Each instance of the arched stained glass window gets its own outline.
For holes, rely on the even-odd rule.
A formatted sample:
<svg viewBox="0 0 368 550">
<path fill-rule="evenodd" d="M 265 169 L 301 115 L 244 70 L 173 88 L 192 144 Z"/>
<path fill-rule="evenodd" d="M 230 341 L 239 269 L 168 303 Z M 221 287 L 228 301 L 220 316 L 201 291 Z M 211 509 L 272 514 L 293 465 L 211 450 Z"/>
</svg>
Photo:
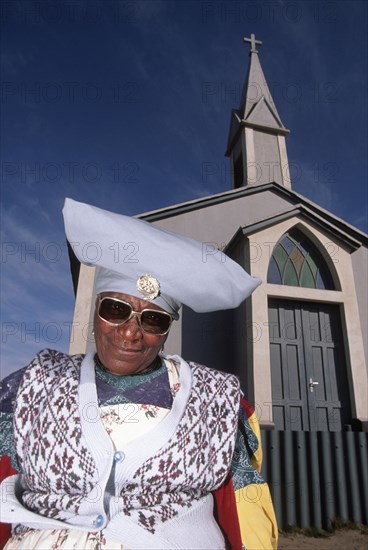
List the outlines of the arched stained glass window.
<svg viewBox="0 0 368 550">
<path fill-rule="evenodd" d="M 334 290 L 334 285 L 333 280 L 325 261 L 320 253 L 317 249 L 301 231 L 293 230 L 283 236 L 274 248 L 269 266 L 267 279 L 268 283 L 285 285 L 330 290 Z"/>
</svg>

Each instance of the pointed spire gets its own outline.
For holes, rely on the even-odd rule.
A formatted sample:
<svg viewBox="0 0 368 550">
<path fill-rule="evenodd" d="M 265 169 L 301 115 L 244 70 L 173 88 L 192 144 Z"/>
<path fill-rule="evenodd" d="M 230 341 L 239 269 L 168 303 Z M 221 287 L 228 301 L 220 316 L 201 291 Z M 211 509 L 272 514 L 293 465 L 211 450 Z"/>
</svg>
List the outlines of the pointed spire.
<svg viewBox="0 0 368 550">
<path fill-rule="evenodd" d="M 261 45 L 262 41 L 255 39 L 255 35 L 251 33 L 251 38 L 243 38 L 243 41 L 251 43 L 251 48 L 249 53 L 250 57 L 250 63 L 242 94 L 239 110 L 239 114 L 241 118 L 250 122 L 264 126 L 268 126 L 272 128 L 279 128 L 286 129 L 282 123 L 274 102 L 260 63 L 256 46 L 257 44 Z"/>
<path fill-rule="evenodd" d="M 285 138 L 290 132 L 283 124 L 276 108 L 259 60 L 257 46 L 262 45 L 262 41 L 256 40 L 255 35 L 251 34 L 250 38 L 245 37 L 243 41 L 250 44 L 250 59 L 248 72 L 246 77 L 239 108 L 232 110 L 226 155 L 230 157 L 231 161 L 234 188 L 273 182 L 291 188 Z"/>
</svg>

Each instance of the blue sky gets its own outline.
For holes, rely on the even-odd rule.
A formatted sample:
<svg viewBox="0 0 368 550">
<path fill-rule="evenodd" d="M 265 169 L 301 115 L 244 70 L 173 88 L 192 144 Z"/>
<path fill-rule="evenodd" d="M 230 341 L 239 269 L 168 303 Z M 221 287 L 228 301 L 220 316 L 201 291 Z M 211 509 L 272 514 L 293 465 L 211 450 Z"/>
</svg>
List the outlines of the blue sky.
<svg viewBox="0 0 368 550">
<path fill-rule="evenodd" d="M 135 214 L 227 190 L 231 188 L 228 161 L 224 156 L 231 108 L 237 108 L 248 64 L 249 46 L 242 43 L 243 37 L 253 33 L 264 42 L 259 48 L 260 61 L 282 121 L 292 132 L 287 140 L 289 161 L 293 166 L 293 189 L 362 230 L 367 231 L 367 3 L 363 1 L 184 1 L 166 0 L 130 1 L 52 1 L 38 2 L 13 0 L 2 4 L 1 171 L 2 303 L 2 376 L 28 363 L 36 351 L 46 346 L 68 351 L 74 299 L 60 209 L 66 196 L 125 214 Z"/>
</svg>

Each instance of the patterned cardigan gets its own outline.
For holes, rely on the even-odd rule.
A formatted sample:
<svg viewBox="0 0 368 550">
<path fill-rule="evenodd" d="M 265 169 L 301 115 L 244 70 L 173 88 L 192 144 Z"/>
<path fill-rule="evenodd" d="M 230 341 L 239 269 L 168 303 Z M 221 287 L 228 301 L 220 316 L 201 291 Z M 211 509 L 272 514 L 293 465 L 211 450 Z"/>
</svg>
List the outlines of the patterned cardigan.
<svg viewBox="0 0 368 550">
<path fill-rule="evenodd" d="M 170 412 L 156 433 L 145 435 L 144 444 L 124 447 L 127 457 L 121 474 L 115 464 L 114 482 L 117 487 L 119 506 L 114 506 L 116 495 L 110 499 L 109 509 L 106 515 L 106 490 L 99 497 L 92 497 L 97 488 L 106 487 L 112 468 L 113 449 L 109 446 L 107 434 L 94 419 L 99 403 L 114 398 L 94 375 L 93 357 L 69 356 L 50 350 L 43 350 L 22 373 L 5 380 L 3 415 L 13 415 L 13 437 L 17 453 L 18 467 L 22 472 L 22 499 L 25 509 L 36 512 L 40 519 L 46 517 L 53 528 L 61 521 L 78 528 L 93 530 L 100 527 L 108 535 L 117 537 L 123 528 L 127 533 L 132 526 L 132 536 L 139 547 L 149 547 L 151 534 L 163 540 L 170 536 L 170 524 L 177 535 L 179 524 L 187 543 L 191 524 L 196 520 L 205 527 L 196 533 L 196 539 L 203 537 L 203 544 L 213 540 L 213 547 L 222 548 L 221 538 L 211 523 L 205 496 L 215 491 L 218 523 L 223 527 L 231 548 L 239 548 L 244 541 L 247 548 L 260 547 L 260 539 L 267 549 L 275 545 L 275 523 L 267 487 L 257 470 L 259 448 L 256 425 L 252 425 L 253 410 L 244 401 L 239 414 L 241 430 L 238 430 L 239 386 L 235 377 L 194 364 L 189 365 L 176 356 L 172 359 L 181 362 L 181 390 L 172 404 Z M 144 378 L 124 395 L 133 402 L 139 393 L 145 399 L 147 394 L 141 389 L 148 380 Z M 149 377 L 149 387 L 165 388 L 165 369 Z M 254 530 L 254 516 L 262 517 L 262 530 L 257 529 L 254 542 L 250 533 Z M 24 523 L 37 528 L 48 528 L 44 522 L 34 523 L 25 516 Z M 154 398 L 159 402 L 168 398 L 168 394 Z M 17 397 L 14 401 L 14 386 L 17 386 Z M 92 445 L 98 439 L 98 447 Z M 122 515 L 126 520 L 122 527 Z M 19 521 L 19 508 L 16 515 Z"/>
</svg>

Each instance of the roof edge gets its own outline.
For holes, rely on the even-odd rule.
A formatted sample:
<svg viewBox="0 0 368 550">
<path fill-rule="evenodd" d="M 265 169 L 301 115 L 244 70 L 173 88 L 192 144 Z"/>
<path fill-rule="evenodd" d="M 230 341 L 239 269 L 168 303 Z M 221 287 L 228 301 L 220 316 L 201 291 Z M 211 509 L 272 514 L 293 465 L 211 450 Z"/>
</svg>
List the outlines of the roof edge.
<svg viewBox="0 0 368 550">
<path fill-rule="evenodd" d="M 243 235 L 249 236 L 261 230 L 299 215 L 311 222 L 318 227 L 331 234 L 334 238 L 338 238 L 343 243 L 347 246 L 350 251 L 356 251 L 362 244 L 362 242 L 354 238 L 334 225 L 330 223 L 303 204 L 297 204 L 286 211 L 274 215 L 247 226 L 242 226 L 240 230 Z M 238 229 L 233 238 L 239 233 Z M 230 247 L 231 240 L 228 245 Z"/>
<path fill-rule="evenodd" d="M 178 215 L 180 213 L 191 211 L 223 202 L 265 190 L 272 187 L 273 183 L 269 183 L 265 184 L 262 184 L 234 189 L 218 193 L 213 195 L 209 195 L 188 201 L 183 202 L 159 209 L 142 213 L 135 216 L 146 221 L 157 221 Z"/>
</svg>

